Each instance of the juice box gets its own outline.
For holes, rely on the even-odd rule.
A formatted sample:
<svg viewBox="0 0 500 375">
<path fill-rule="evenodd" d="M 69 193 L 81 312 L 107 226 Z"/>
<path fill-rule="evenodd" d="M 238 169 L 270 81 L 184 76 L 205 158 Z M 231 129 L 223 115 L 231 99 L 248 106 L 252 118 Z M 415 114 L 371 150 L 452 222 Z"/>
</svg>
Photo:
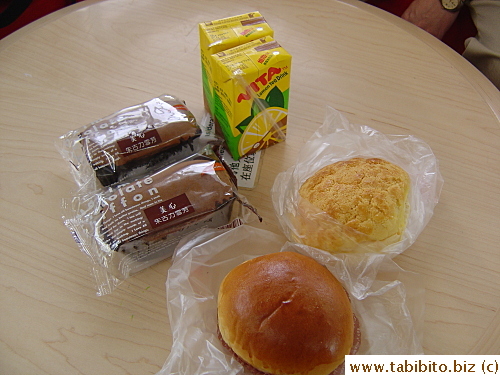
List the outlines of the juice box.
<svg viewBox="0 0 500 375">
<path fill-rule="evenodd" d="M 213 115 L 216 123 L 225 138 L 229 152 L 235 160 L 284 140 L 286 134 L 290 81 L 291 55 L 275 40 L 268 36 L 212 55 L 213 93 L 213 100 L 214 104 Z"/>
<path fill-rule="evenodd" d="M 214 107 L 213 98 L 213 82 L 211 62 L 211 55 L 266 36 L 273 36 L 273 30 L 259 12 L 248 13 L 213 21 L 205 22 L 199 24 L 200 43 L 202 73 L 203 87 L 203 92 L 205 107 L 212 114 Z"/>
</svg>

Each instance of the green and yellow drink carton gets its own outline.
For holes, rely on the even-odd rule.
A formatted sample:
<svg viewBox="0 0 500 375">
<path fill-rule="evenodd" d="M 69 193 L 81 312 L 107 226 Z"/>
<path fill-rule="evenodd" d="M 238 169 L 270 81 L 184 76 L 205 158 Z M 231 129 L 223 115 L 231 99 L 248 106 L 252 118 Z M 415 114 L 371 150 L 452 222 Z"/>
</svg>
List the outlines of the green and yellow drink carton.
<svg viewBox="0 0 500 375">
<path fill-rule="evenodd" d="M 273 36 L 273 31 L 264 18 L 258 11 L 248 13 L 222 19 L 200 23 L 199 29 L 203 88 L 203 92 L 205 107 L 212 114 L 214 109 L 213 94 L 213 76 L 210 56 L 214 54 L 266 36 Z"/>
<path fill-rule="evenodd" d="M 224 137 L 231 156 L 236 160 L 244 156 L 266 148 L 285 139 L 287 122 L 290 81 L 291 55 L 275 40 L 269 36 L 211 55 L 211 62 L 213 78 L 213 110 L 212 114 L 217 125 Z"/>
</svg>

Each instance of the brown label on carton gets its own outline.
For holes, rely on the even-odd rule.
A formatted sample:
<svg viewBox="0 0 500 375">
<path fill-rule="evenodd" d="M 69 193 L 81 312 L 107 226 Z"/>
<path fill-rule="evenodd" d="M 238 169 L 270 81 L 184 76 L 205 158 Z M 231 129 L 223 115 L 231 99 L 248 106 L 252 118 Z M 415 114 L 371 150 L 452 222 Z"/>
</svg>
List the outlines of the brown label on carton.
<svg viewBox="0 0 500 375">
<path fill-rule="evenodd" d="M 155 129 L 147 129 L 144 131 L 134 131 L 128 136 L 130 137 L 117 141 L 118 145 L 122 153 L 129 155 L 157 145 L 162 142 L 159 132 Z"/>
<path fill-rule="evenodd" d="M 170 199 L 159 203 L 144 210 L 144 212 L 152 228 L 156 228 L 162 225 L 169 224 L 182 218 L 186 215 L 195 212 L 194 208 L 185 193 Z"/>
<path fill-rule="evenodd" d="M 259 24 L 266 23 L 266 20 L 263 18 L 265 17 L 258 17 L 254 18 L 250 18 L 245 20 L 240 21 L 243 26 L 251 25 L 255 25 Z"/>
</svg>

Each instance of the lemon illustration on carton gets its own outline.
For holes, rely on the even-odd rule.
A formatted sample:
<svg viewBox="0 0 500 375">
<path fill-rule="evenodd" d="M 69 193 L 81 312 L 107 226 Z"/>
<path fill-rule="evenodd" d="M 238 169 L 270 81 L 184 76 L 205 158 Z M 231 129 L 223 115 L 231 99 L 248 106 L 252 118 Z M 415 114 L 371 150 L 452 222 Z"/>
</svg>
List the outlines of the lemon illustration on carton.
<svg viewBox="0 0 500 375">
<path fill-rule="evenodd" d="M 285 137 L 286 123 L 282 124 L 288 113 L 283 108 L 277 107 L 269 107 L 266 108 L 255 116 L 244 130 L 238 145 L 238 153 L 241 155 L 245 155 L 268 147 L 276 143 L 283 141 Z"/>
</svg>

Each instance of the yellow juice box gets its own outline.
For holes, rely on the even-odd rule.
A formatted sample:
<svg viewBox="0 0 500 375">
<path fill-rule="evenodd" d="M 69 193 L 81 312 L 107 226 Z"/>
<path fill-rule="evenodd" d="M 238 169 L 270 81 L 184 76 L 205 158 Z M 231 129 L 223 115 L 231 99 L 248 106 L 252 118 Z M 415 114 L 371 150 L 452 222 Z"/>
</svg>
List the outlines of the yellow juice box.
<svg viewBox="0 0 500 375">
<path fill-rule="evenodd" d="M 200 45 L 203 87 L 203 92 L 205 107 L 212 114 L 214 107 L 213 98 L 213 82 L 211 62 L 211 55 L 234 47 L 265 36 L 273 36 L 273 30 L 259 12 L 248 13 L 222 19 L 200 23 L 199 25 Z"/>
<path fill-rule="evenodd" d="M 235 160 L 284 140 L 286 133 L 289 95 L 291 62 L 291 56 L 277 41 L 270 37 L 265 37 L 212 55 L 213 91 L 213 101 L 214 105 L 213 114 L 216 124 L 224 136 L 229 151 Z"/>
</svg>

